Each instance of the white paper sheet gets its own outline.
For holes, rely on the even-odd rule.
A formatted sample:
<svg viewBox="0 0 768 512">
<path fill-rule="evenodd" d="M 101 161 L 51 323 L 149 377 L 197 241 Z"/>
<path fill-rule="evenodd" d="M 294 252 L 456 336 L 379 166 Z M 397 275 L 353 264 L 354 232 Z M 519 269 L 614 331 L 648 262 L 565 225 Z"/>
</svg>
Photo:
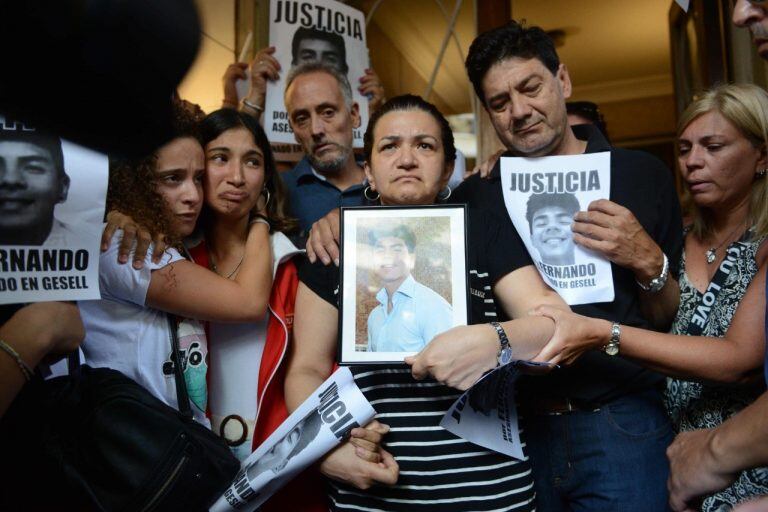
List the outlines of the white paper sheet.
<svg viewBox="0 0 768 512">
<path fill-rule="evenodd" d="M 0 243 L 0 304 L 61 300 L 84 300 L 100 298 L 98 272 L 100 238 L 102 230 L 108 178 L 108 160 L 106 156 L 54 136 L 46 135 L 29 125 L 0 116 L 0 168 L 4 169 L 0 176 Z M 64 177 L 59 170 L 63 160 Z"/>
<path fill-rule="evenodd" d="M 533 363 L 526 361 L 517 360 L 489 372 L 461 396 L 449 409 L 442 419 L 440 425 L 447 430 L 468 441 L 491 450 L 522 460 L 524 456 L 519 431 L 517 409 L 515 401 L 514 381 L 523 373 L 537 373 L 549 370 L 547 363 Z"/>
<path fill-rule="evenodd" d="M 276 48 L 274 56 L 281 65 L 280 79 L 274 82 L 268 82 L 263 124 L 268 138 L 273 143 L 295 143 L 295 138 L 289 124 L 284 104 L 284 93 L 288 74 L 293 65 L 294 37 L 299 29 L 303 36 L 296 41 L 297 51 L 302 40 L 308 45 L 305 55 L 314 53 L 319 56 L 324 52 L 336 53 L 334 59 L 345 63 L 347 76 L 352 89 L 353 99 L 359 105 L 362 127 L 354 130 L 354 147 L 363 147 L 362 137 L 368 120 L 368 99 L 358 92 L 359 81 L 369 64 L 365 30 L 365 18 L 362 12 L 334 0 L 270 0 L 270 45 Z M 311 31 L 339 36 L 344 46 L 343 53 L 330 47 L 331 43 L 317 39 L 311 39 Z M 301 60 L 301 52 L 297 52 L 297 58 Z"/>
<path fill-rule="evenodd" d="M 509 215 L 542 277 L 570 305 L 613 301 L 614 291 L 611 264 L 606 258 L 573 243 L 571 228 L 574 212 L 586 210 L 591 202 L 600 199 L 610 199 L 610 151 L 578 155 L 556 156 L 537 158 L 501 157 L 501 177 L 505 204 Z"/>
<path fill-rule="evenodd" d="M 349 369 L 342 366 L 332 375 L 286 419 L 268 439 L 242 463 L 241 468 L 232 484 L 216 502 L 210 510 L 214 512 L 239 511 L 252 512 L 289 481 L 344 440 L 353 428 L 367 424 L 373 419 L 375 412 L 356 385 Z"/>
</svg>

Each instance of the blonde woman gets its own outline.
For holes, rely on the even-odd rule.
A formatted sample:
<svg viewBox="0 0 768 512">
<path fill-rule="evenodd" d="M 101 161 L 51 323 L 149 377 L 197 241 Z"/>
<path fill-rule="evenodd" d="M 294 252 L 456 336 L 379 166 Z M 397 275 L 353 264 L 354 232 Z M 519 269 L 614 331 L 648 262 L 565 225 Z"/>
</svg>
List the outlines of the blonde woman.
<svg viewBox="0 0 768 512">
<path fill-rule="evenodd" d="M 768 228 L 768 212 L 766 208 L 768 120 L 768 93 L 755 85 L 722 85 L 707 92 L 691 104 L 681 116 L 678 132 L 678 164 L 686 187 L 684 196 L 688 215 L 680 278 L 680 306 L 669 335 L 621 326 L 619 354 L 670 376 L 666 396 L 667 408 L 679 432 L 716 426 L 754 401 L 764 388 L 760 378 L 765 348 L 764 316 L 766 303 L 764 295 Z M 539 357 L 568 362 L 575 358 L 571 351 L 580 350 L 586 345 L 597 348 L 607 345 L 611 337 L 611 323 L 603 320 L 591 319 L 542 307 L 539 311 L 557 322 L 556 335 Z M 704 499 L 702 511 L 717 511 L 755 495 L 768 493 L 768 469 L 760 468 L 742 472 L 731 487 Z"/>
</svg>

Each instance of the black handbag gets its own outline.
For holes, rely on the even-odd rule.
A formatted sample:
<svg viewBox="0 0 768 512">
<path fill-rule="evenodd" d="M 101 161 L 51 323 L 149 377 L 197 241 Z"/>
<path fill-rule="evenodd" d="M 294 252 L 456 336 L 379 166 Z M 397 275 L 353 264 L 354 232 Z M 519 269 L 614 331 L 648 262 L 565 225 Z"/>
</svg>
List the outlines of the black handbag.
<svg viewBox="0 0 768 512">
<path fill-rule="evenodd" d="M 0 422 L 0 510 L 184 511 L 205 510 L 223 493 L 232 481 L 241 465 L 222 439 L 192 419 L 174 321 L 170 319 L 172 338 L 172 352 L 179 410 L 167 406 L 134 381 L 114 369 L 81 367 L 77 358 L 70 358 L 70 375 L 45 381 L 39 379 L 27 384 Z"/>
</svg>

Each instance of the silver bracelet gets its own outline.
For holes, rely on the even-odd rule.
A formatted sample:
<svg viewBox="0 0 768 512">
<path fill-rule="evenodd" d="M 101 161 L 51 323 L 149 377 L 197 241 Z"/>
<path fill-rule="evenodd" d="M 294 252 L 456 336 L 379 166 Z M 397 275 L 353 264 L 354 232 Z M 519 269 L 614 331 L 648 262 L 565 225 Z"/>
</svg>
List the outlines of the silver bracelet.
<svg viewBox="0 0 768 512">
<path fill-rule="evenodd" d="M 664 287 L 669 275 L 669 261 L 665 253 L 663 253 L 663 263 L 661 272 L 658 276 L 653 278 L 647 285 L 636 279 L 636 282 L 642 290 L 652 293 L 657 293 Z"/>
<path fill-rule="evenodd" d="M 18 365 L 23 375 L 27 381 L 31 381 L 34 374 L 32 370 L 22 359 L 15 349 L 14 349 L 4 341 L 5 340 L 0 339 L 0 348 L 4 351 L 14 359 Z"/>
<path fill-rule="evenodd" d="M 246 99 L 244 97 L 241 101 L 241 102 L 244 106 L 249 108 L 259 113 L 260 114 L 264 112 L 264 108 L 260 106 L 250 102 Z"/>
<path fill-rule="evenodd" d="M 490 326 L 494 328 L 498 336 L 500 345 L 497 355 L 497 366 L 502 366 L 507 364 L 511 361 L 512 355 L 512 351 L 509 345 L 509 340 L 503 328 L 499 322 L 490 322 Z"/>
<path fill-rule="evenodd" d="M 602 347 L 603 352 L 610 356 L 615 356 L 619 354 L 620 346 L 621 328 L 620 324 L 616 322 L 612 322 L 611 335 L 608 343 Z"/>
</svg>

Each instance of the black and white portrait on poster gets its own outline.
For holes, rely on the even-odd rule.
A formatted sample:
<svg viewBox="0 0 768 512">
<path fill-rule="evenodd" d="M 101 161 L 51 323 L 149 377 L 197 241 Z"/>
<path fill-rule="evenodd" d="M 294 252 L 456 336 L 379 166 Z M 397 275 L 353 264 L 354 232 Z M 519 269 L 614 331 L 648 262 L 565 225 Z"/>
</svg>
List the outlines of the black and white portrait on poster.
<svg viewBox="0 0 768 512">
<path fill-rule="evenodd" d="M 57 300 L 100 299 L 98 284 L 99 243 L 102 229 L 108 176 L 108 162 L 106 157 L 37 129 L 29 124 L 0 116 L 0 304 Z"/>
<path fill-rule="evenodd" d="M 537 158 L 505 157 L 501 159 L 501 174 L 504 199 L 509 215 L 543 278 L 570 305 L 614 300 L 614 292 L 611 266 L 609 260 L 575 244 L 571 230 L 574 213 L 587 208 L 593 200 L 610 198 L 610 152 L 578 155 L 556 156 Z"/>
<path fill-rule="evenodd" d="M 315 408 L 294 426 L 286 435 L 281 438 L 264 454 L 258 459 L 245 466 L 245 472 L 247 479 L 251 482 L 258 482 L 261 473 L 271 473 L 268 478 L 280 473 L 290 461 L 314 441 L 318 435 L 322 424 L 319 412 Z"/>
<path fill-rule="evenodd" d="M 213 512 L 251 512 L 258 509 L 266 500 L 298 474 L 348 438 L 352 429 L 366 424 L 375 416 L 376 412 L 357 386 L 349 368 L 342 367 L 338 369 L 324 382 L 244 461 L 233 482 L 209 510 Z"/>
<path fill-rule="evenodd" d="M 341 363 L 378 363 L 401 362 L 404 357 L 419 352 L 437 335 L 455 326 L 467 324 L 466 250 L 465 241 L 465 209 L 461 206 L 432 206 L 428 207 L 404 207 L 342 208 L 341 307 L 341 344 L 339 352 Z"/>
<path fill-rule="evenodd" d="M 296 143 L 284 104 L 286 82 L 292 68 L 305 63 L 320 62 L 336 69 L 346 76 L 351 86 L 353 96 L 352 100 L 358 104 L 361 118 L 361 127 L 354 130 L 354 147 L 362 147 L 363 132 L 368 120 L 368 100 L 358 90 L 357 86 L 369 63 L 365 32 L 365 18 L 362 12 L 334 0 L 270 0 L 270 45 L 276 48 L 274 56 L 279 62 L 282 70 L 278 81 L 268 81 L 264 119 L 264 127 L 270 141 L 274 143 Z"/>
</svg>

